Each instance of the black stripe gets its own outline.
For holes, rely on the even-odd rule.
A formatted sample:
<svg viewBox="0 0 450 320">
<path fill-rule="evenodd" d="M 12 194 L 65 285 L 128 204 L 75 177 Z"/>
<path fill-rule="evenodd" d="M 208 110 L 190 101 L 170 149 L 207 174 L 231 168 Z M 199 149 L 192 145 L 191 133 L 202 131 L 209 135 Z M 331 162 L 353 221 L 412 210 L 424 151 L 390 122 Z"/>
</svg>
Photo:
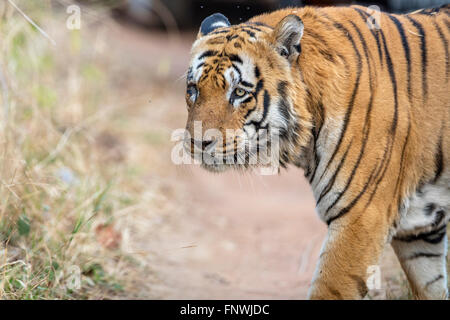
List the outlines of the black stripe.
<svg viewBox="0 0 450 320">
<path fill-rule="evenodd" d="M 264 83 L 263 79 L 262 79 L 258 81 L 253 95 L 254 95 L 255 99 L 257 99 L 257 97 L 260 91 L 262 90 Z"/>
<path fill-rule="evenodd" d="M 253 84 L 248 82 L 244 80 L 241 80 L 240 84 L 241 82 L 241 86 L 242 85 L 246 87 L 253 88 L 254 86 Z"/>
<path fill-rule="evenodd" d="M 442 254 L 431 253 L 425 252 L 419 252 L 415 253 L 409 257 L 403 260 L 412 260 L 424 257 L 425 258 L 429 258 L 442 257 Z"/>
<path fill-rule="evenodd" d="M 229 43 L 230 41 L 239 37 L 239 35 L 235 34 L 230 34 L 232 35 L 227 35 L 226 38 Z"/>
<path fill-rule="evenodd" d="M 286 89 L 288 84 L 286 81 L 280 81 L 277 86 L 277 91 L 279 95 L 280 98 L 279 103 L 279 110 L 285 122 L 288 123 L 291 117 L 289 110 L 289 103 L 287 100 L 287 93 Z M 284 130 L 279 134 L 282 138 L 286 137 L 287 132 Z"/>
<path fill-rule="evenodd" d="M 193 80 L 193 77 L 192 66 L 188 68 L 186 80 L 188 81 L 186 82 L 189 82 Z"/>
<path fill-rule="evenodd" d="M 261 125 L 264 121 L 268 113 L 268 111 L 270 104 L 270 96 L 267 90 L 264 91 L 263 106 L 263 115 L 261 121 L 260 119 L 260 123 Z"/>
<path fill-rule="evenodd" d="M 450 31 L 450 21 L 448 20 L 444 20 L 445 25 L 446 23 L 447 29 L 449 29 Z"/>
<path fill-rule="evenodd" d="M 436 208 L 436 205 L 434 203 L 430 203 L 426 205 L 424 209 L 426 215 L 428 215 L 428 216 L 432 214 Z"/>
<path fill-rule="evenodd" d="M 257 133 L 259 129 L 260 129 L 262 124 L 266 118 L 270 104 L 270 96 L 267 90 L 264 91 L 263 106 L 263 113 L 262 117 L 260 121 L 252 121 L 248 124 L 253 124 Z"/>
<path fill-rule="evenodd" d="M 238 55 L 234 54 L 227 54 L 229 55 L 225 55 L 229 58 L 230 61 L 235 62 L 242 64 L 243 62 L 242 60 Z"/>
<path fill-rule="evenodd" d="M 422 83 L 423 97 L 425 101 L 427 98 L 428 93 L 427 82 L 427 53 L 426 38 L 425 31 L 421 23 L 420 23 L 411 17 L 406 15 L 405 17 L 412 23 L 417 30 L 420 36 L 421 49 L 422 71 Z"/>
<path fill-rule="evenodd" d="M 344 188 L 338 195 L 331 205 L 326 209 L 325 214 L 329 212 L 336 204 L 339 201 L 349 188 L 359 166 L 363 156 L 367 143 L 368 138 L 368 134 L 370 130 L 370 122 L 364 130 L 363 135 L 363 143 L 357 160 L 352 170 L 352 171 L 347 180 Z M 367 183 L 365 187 L 366 190 L 367 188 L 368 182 L 370 181 L 373 175 L 372 173 L 371 175 L 367 181 Z M 347 207 L 346 209 L 347 211 L 351 209 L 356 202 L 354 204 L 352 200 L 352 205 Z M 370 106 L 369 109 L 371 109 L 372 102 L 370 102 Z M 371 115 L 366 115 L 367 118 Z"/>
<path fill-rule="evenodd" d="M 328 282 L 325 282 L 325 284 L 326 288 L 335 300 L 343 300 L 344 298 L 338 290 L 331 286 L 332 285 Z"/>
<path fill-rule="evenodd" d="M 207 42 L 207 44 L 215 45 L 216 44 L 223 44 L 225 42 L 225 38 L 222 36 L 218 36 L 215 38 L 209 39 Z"/>
<path fill-rule="evenodd" d="M 247 22 L 247 24 L 251 24 L 259 26 L 267 27 L 268 28 L 273 29 L 272 27 L 264 23 L 260 22 Z"/>
<path fill-rule="evenodd" d="M 244 100 L 241 102 L 241 104 L 245 104 L 249 102 L 253 99 L 253 96 L 250 96 L 248 97 Z"/>
<path fill-rule="evenodd" d="M 334 184 L 338 174 L 344 163 L 351 146 L 353 141 L 353 138 L 348 145 L 346 150 L 338 166 L 333 174 L 333 175 L 325 187 L 322 191 L 319 197 L 316 202 L 317 206 L 323 198 L 331 189 Z"/>
<path fill-rule="evenodd" d="M 250 114 L 251 113 L 256 109 L 257 105 L 256 104 L 253 108 L 249 109 L 244 117 L 244 120 L 246 120 Z M 246 121 L 245 124 L 247 124 Z"/>
<path fill-rule="evenodd" d="M 211 50 L 207 50 L 209 51 L 206 51 L 202 54 L 200 55 L 198 59 L 204 59 L 202 58 L 213 56 L 218 54 L 218 51 Z"/>
<path fill-rule="evenodd" d="M 313 134 L 314 140 L 313 139 L 314 145 L 314 149 L 313 147 L 314 154 L 314 158 L 315 162 L 313 171 L 309 179 L 309 181 L 311 184 L 314 180 L 319 165 L 321 160 L 321 157 L 317 149 L 317 143 L 320 137 L 320 135 L 323 125 L 323 120 L 319 127 L 315 121 L 314 126 L 314 136 Z M 318 110 L 323 110 L 323 105 L 321 101 L 318 105 Z"/>
<path fill-rule="evenodd" d="M 316 142 L 317 142 L 320 136 L 321 131 L 323 126 L 324 118 L 324 108 L 322 100 L 321 102 L 320 100 L 317 104 L 316 110 L 318 110 L 320 115 L 320 120 L 321 118 L 320 124 L 315 123 L 314 126 L 314 138 Z M 308 92 L 310 95 L 309 91 L 308 89 Z"/>
<path fill-rule="evenodd" d="M 393 147 L 393 137 L 388 137 L 388 142 L 386 146 L 382 157 L 381 156 L 382 161 L 381 161 L 377 171 L 373 177 L 372 179 L 374 179 L 378 178 L 378 180 L 374 183 L 375 187 L 372 191 L 370 195 L 369 199 L 365 206 L 365 209 L 369 206 L 372 200 L 375 195 L 380 182 L 383 178 L 388 167 L 386 164 L 390 161 L 392 153 Z M 381 172 L 381 177 L 380 175 Z"/>
<path fill-rule="evenodd" d="M 383 66 L 383 57 L 382 48 L 379 36 L 377 32 L 377 31 L 372 28 L 370 30 L 372 35 L 375 40 L 377 44 L 378 53 L 380 61 L 381 66 Z M 358 8 L 354 8 L 360 15 L 362 19 L 366 22 L 368 17 L 370 16 L 369 14 L 365 12 Z"/>
<path fill-rule="evenodd" d="M 343 138 L 347 130 L 351 114 L 353 110 L 357 92 L 360 84 L 360 79 L 362 71 L 362 65 L 361 56 L 353 38 L 348 30 L 344 26 L 335 21 L 334 26 L 344 34 L 351 43 L 354 50 L 356 54 L 357 64 L 357 74 L 352 94 L 349 103 L 347 110 L 344 117 L 344 123 L 340 133 L 336 148 L 334 150 L 319 180 L 320 181 L 323 177 L 323 175 L 327 172 L 330 165 L 333 161 L 336 155 L 339 150 L 343 140 Z"/>
<path fill-rule="evenodd" d="M 315 177 L 317 170 L 317 169 L 320 164 L 320 162 L 321 158 L 316 149 L 316 147 L 314 147 L 314 167 L 310 179 L 309 177 L 309 182 L 312 183 Z"/>
<path fill-rule="evenodd" d="M 344 188 L 330 206 L 325 210 L 325 215 L 331 210 L 342 197 L 350 187 L 352 181 L 361 162 L 367 143 L 368 137 L 370 130 L 371 120 L 370 120 L 373 103 L 373 95 L 371 91 L 368 107 L 365 116 L 363 131 L 363 137 L 362 144 L 358 158 L 347 180 Z M 372 89 L 372 76 L 367 46 L 363 36 L 360 31 L 355 24 L 351 20 L 351 23 L 357 32 L 361 42 L 362 42 L 369 71 L 369 85 Z M 354 204 L 350 207 L 346 207 L 349 211 Z"/>
<path fill-rule="evenodd" d="M 371 91 L 372 89 L 372 70 L 370 61 L 369 56 L 369 52 L 367 44 L 363 35 L 360 30 L 357 26 L 353 21 L 350 21 L 350 22 L 357 33 L 360 40 L 362 44 L 364 52 L 364 54 L 368 68 L 369 72 L 369 84 Z"/>
<path fill-rule="evenodd" d="M 305 35 L 307 35 L 311 36 L 311 37 L 319 42 L 324 43 L 322 44 L 328 45 L 326 40 L 322 35 L 318 33 L 313 30 L 307 29 L 309 30 L 305 30 Z"/>
<path fill-rule="evenodd" d="M 440 243 L 446 236 L 446 232 L 445 230 L 442 232 L 437 234 L 433 237 L 429 237 L 423 240 L 429 243 L 434 244 Z M 443 226 L 446 228 L 446 225 Z"/>
<path fill-rule="evenodd" d="M 409 100 L 412 101 L 412 97 L 411 76 L 411 56 L 410 49 L 407 37 L 403 28 L 402 24 L 396 17 L 392 15 L 388 15 L 388 17 L 392 20 L 396 27 L 400 35 L 403 48 L 404 49 L 405 59 L 407 63 L 408 85 L 408 92 Z"/>
<path fill-rule="evenodd" d="M 391 135 L 388 136 L 388 144 L 385 149 L 380 166 L 374 178 L 378 178 L 372 191 L 369 199 L 365 207 L 366 208 L 369 206 L 372 200 L 375 195 L 380 183 L 383 179 L 388 168 L 392 155 L 393 147 L 395 140 L 397 126 L 398 120 L 398 106 L 397 85 L 396 81 L 395 72 L 393 68 L 392 60 L 387 46 L 385 36 L 381 29 L 380 32 L 383 43 L 386 59 L 386 60 L 393 89 L 394 101 L 394 112 L 393 121 L 391 127 Z"/>
<path fill-rule="evenodd" d="M 410 242 L 419 241 L 419 240 L 427 242 L 427 243 L 436 244 L 440 243 L 442 240 L 446 235 L 446 230 L 447 226 L 445 224 L 444 226 L 432 231 L 424 233 L 421 233 L 417 235 L 411 235 L 403 237 L 394 237 L 395 240 L 405 242 Z"/>
<path fill-rule="evenodd" d="M 398 119 L 398 93 L 396 77 L 395 72 L 392 61 L 383 32 L 381 32 L 381 34 L 384 50 L 385 51 L 386 61 L 392 85 L 394 98 L 394 113 L 393 122 L 391 128 L 391 133 L 395 133 Z"/>
<path fill-rule="evenodd" d="M 357 275 L 350 275 L 350 278 L 354 280 L 356 282 L 358 291 L 361 298 L 365 297 L 368 291 L 368 288 L 366 282 L 361 276 Z"/>
<path fill-rule="evenodd" d="M 411 121 L 409 111 L 408 113 L 408 126 L 407 133 L 404 144 L 403 145 L 401 155 L 401 159 L 399 172 L 396 184 L 394 191 L 394 197 L 400 190 L 400 184 L 401 178 L 403 174 L 404 165 L 406 148 L 407 145 L 409 140 L 411 129 Z M 399 203 L 399 207 L 401 205 L 402 201 L 400 199 Z"/>
<path fill-rule="evenodd" d="M 260 77 L 260 71 L 258 66 L 255 66 L 254 71 L 255 77 L 258 78 Z"/>
<path fill-rule="evenodd" d="M 288 83 L 285 81 L 280 81 L 277 86 L 277 90 L 281 97 L 284 98 L 287 94 L 286 90 Z"/>
<path fill-rule="evenodd" d="M 261 32 L 263 30 L 259 28 L 249 24 L 245 24 L 245 27 L 255 31 Z"/>
<path fill-rule="evenodd" d="M 241 82 L 242 76 L 241 70 L 235 65 L 233 64 L 231 65 L 233 68 L 238 73 L 239 77 L 239 82 Z"/>
<path fill-rule="evenodd" d="M 310 37 L 321 44 L 320 46 L 317 46 L 317 49 L 322 56 L 327 60 L 333 63 L 335 62 L 334 56 L 333 55 L 330 51 L 331 47 L 328 44 L 325 38 L 320 34 L 312 30 L 306 30 L 305 32 L 305 36 L 309 36 Z M 299 55 L 300 54 L 302 50 L 301 45 L 302 44 L 298 44 L 294 46 L 294 47 Z"/>
<path fill-rule="evenodd" d="M 371 182 L 373 176 L 375 172 L 376 168 L 374 168 L 371 173 L 364 186 L 357 196 L 353 199 L 349 205 L 340 210 L 338 214 L 332 217 L 326 221 L 327 225 L 329 225 L 335 220 L 341 217 L 350 211 L 358 201 L 361 197 L 367 190 Z"/>
<path fill-rule="evenodd" d="M 442 139 L 443 141 L 442 132 L 439 141 L 439 143 L 437 147 L 437 151 L 435 157 L 435 164 L 436 168 L 435 169 L 435 173 L 434 182 L 438 182 L 437 181 L 440 177 L 442 174 L 444 165 L 443 160 L 443 154 Z"/>
<path fill-rule="evenodd" d="M 434 23 L 435 27 L 438 32 L 439 36 L 441 40 L 445 51 L 446 67 L 446 81 L 448 81 L 450 73 L 450 66 L 449 47 L 449 43 L 442 30 L 438 24 L 434 21 Z"/>
<path fill-rule="evenodd" d="M 433 226 L 437 226 L 440 225 L 440 224 L 445 217 L 445 211 L 441 209 L 437 211 L 436 211 L 433 223 L 432 224 Z"/>
<path fill-rule="evenodd" d="M 442 274 L 439 275 L 433 279 L 427 282 L 425 286 L 425 288 L 429 287 L 429 286 L 438 281 L 444 278 Z"/>
<path fill-rule="evenodd" d="M 256 35 L 253 31 L 245 29 L 242 29 L 242 31 L 246 32 L 250 37 L 255 38 L 256 38 Z"/>
</svg>

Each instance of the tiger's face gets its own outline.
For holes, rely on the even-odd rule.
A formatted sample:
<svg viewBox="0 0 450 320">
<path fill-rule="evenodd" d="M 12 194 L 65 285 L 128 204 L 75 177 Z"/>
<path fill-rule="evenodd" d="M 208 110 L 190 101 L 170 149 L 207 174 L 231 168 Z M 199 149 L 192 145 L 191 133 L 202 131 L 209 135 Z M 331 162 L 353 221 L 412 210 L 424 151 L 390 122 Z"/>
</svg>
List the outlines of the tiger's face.
<svg viewBox="0 0 450 320">
<path fill-rule="evenodd" d="M 299 45 L 303 30 L 303 24 L 298 16 L 288 16 L 274 29 L 267 26 L 248 23 L 235 26 L 231 26 L 227 18 L 220 14 L 214 14 L 203 21 L 197 40 L 193 43 L 191 60 L 187 75 L 186 100 L 188 109 L 186 148 L 194 158 L 198 155 L 204 168 L 216 172 L 231 168 L 246 168 L 254 166 L 274 166 L 294 142 L 298 129 L 297 112 L 294 105 L 299 88 L 291 72 L 291 65 L 300 52 Z"/>
</svg>

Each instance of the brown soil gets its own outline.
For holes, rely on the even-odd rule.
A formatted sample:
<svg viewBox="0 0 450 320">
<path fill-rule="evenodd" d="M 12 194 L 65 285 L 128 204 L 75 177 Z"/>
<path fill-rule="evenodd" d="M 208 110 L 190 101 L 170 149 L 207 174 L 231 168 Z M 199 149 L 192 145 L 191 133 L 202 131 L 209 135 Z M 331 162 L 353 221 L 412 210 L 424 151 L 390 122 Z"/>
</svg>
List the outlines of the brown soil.
<svg viewBox="0 0 450 320">
<path fill-rule="evenodd" d="M 163 262 L 157 268 L 157 273 L 162 280 L 162 286 L 156 289 L 165 298 L 220 299 L 288 299 L 305 298 L 323 238 L 326 232 L 325 225 L 316 217 L 312 195 L 300 171 L 294 169 L 279 176 L 241 176 L 237 173 L 231 172 L 220 175 L 214 175 L 195 167 L 188 175 L 181 177 L 180 182 L 188 185 L 190 190 L 191 203 L 186 214 L 178 217 L 170 228 L 161 235 L 162 245 L 159 254 Z"/>
</svg>

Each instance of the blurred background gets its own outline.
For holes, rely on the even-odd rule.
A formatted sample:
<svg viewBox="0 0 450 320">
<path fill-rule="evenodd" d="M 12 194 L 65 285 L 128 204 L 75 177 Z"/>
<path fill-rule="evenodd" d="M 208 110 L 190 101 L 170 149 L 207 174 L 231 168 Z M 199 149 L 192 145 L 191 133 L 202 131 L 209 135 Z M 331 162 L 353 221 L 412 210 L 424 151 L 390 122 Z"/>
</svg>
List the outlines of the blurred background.
<svg viewBox="0 0 450 320">
<path fill-rule="evenodd" d="M 360 1 L 342 0 L 209 0 L 207 1 L 195 0 L 112 0 L 108 1 L 102 0 L 85 0 L 86 3 L 114 3 L 117 9 L 117 13 L 123 14 L 129 17 L 133 20 L 147 25 L 160 24 L 185 26 L 197 26 L 202 20 L 206 16 L 218 11 L 229 17 L 231 23 L 238 23 L 263 12 L 290 6 L 300 7 L 309 5 L 316 6 L 348 5 L 357 4 L 368 6 L 373 5 L 377 5 L 383 10 L 391 12 L 405 12 L 415 10 L 420 8 L 438 6 L 449 2 L 442 0 L 384 0 L 378 1 L 364 0 Z"/>
<path fill-rule="evenodd" d="M 223 12 L 236 24 L 262 12 L 293 5 L 348 5 L 352 1 L 299 1 L 277 0 L 246 1 L 220 0 L 79 0 L 3 0 L 0 6 L 0 299 L 118 299 L 125 298 L 152 299 L 184 298 L 217 299 L 305 299 L 326 228 L 314 212 L 314 199 L 301 170 L 290 168 L 273 177 L 233 172 L 217 175 L 205 172 L 194 166 L 176 166 L 171 161 L 172 131 L 184 127 L 187 113 L 184 100 L 185 82 L 184 74 L 188 65 L 190 48 L 202 19 L 214 12 Z M 382 290 L 370 293 L 369 298 L 409 299 L 410 293 L 403 274 L 389 248 L 382 261 Z M 358 2 L 368 5 L 377 5 L 386 10 L 400 12 L 446 3 L 442 1 L 387 0 Z"/>
</svg>

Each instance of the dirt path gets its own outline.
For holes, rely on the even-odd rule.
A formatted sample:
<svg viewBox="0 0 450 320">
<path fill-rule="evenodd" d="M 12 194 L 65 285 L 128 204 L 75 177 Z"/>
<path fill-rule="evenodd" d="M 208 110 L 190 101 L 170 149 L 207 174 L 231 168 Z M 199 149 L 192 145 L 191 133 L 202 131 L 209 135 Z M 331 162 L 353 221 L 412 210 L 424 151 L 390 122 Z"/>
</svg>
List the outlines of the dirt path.
<svg viewBox="0 0 450 320">
<path fill-rule="evenodd" d="M 222 175 L 213 175 L 196 168 L 182 178 L 183 183 L 188 184 L 191 191 L 192 202 L 186 215 L 180 216 L 170 229 L 160 236 L 165 250 L 159 250 L 161 261 L 165 261 L 156 268 L 162 281 L 162 286 L 154 289 L 165 298 L 226 299 L 286 299 L 305 298 L 314 267 L 326 228 L 316 217 L 312 195 L 302 178 L 300 171 L 292 171 L 281 176 L 266 177 L 258 176 L 241 176 L 233 172 Z"/>
</svg>

